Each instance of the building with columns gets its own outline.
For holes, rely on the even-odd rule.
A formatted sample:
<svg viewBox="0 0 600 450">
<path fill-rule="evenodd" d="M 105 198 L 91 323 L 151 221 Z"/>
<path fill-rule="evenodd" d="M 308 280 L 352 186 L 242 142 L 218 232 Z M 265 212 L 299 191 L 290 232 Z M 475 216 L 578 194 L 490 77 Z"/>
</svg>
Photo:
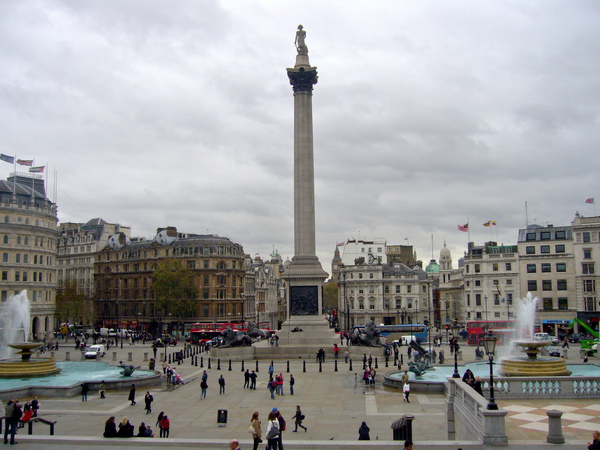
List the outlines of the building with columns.
<svg viewBox="0 0 600 450">
<path fill-rule="evenodd" d="M 30 335 L 28 339 L 51 339 L 54 331 L 54 315 L 56 284 L 56 240 L 58 236 L 57 229 L 57 206 L 47 197 L 44 181 L 41 175 L 17 173 L 0 182 L 0 238 L 2 243 L 0 265 L 1 278 L 0 289 L 0 309 L 10 297 L 26 289 L 31 311 Z"/>
</svg>

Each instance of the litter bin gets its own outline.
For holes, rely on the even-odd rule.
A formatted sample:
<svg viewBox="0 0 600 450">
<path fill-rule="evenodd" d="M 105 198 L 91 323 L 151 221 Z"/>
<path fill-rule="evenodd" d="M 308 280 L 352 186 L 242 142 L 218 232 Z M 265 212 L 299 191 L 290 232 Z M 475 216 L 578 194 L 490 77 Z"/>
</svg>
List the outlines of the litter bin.
<svg viewBox="0 0 600 450">
<path fill-rule="evenodd" d="M 218 415 L 217 422 L 219 427 L 224 426 L 226 426 L 227 422 L 227 418 L 228 412 L 227 410 L 220 410 L 222 409 L 218 410 Z"/>
<path fill-rule="evenodd" d="M 397 441 L 406 440 L 412 440 L 412 422 L 414 419 L 413 415 L 406 414 L 400 419 L 392 423 L 391 427 L 393 431 L 393 440 L 399 440 Z"/>
</svg>

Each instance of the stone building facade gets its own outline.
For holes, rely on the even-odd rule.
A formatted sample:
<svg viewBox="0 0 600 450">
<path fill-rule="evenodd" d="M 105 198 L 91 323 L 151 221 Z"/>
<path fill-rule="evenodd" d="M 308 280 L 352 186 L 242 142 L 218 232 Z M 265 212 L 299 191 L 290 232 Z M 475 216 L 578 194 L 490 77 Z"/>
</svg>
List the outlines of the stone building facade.
<svg viewBox="0 0 600 450">
<path fill-rule="evenodd" d="M 54 315 L 55 295 L 57 278 L 56 271 L 57 207 L 47 196 L 44 181 L 40 175 L 30 174 L 17 174 L 0 181 L 0 238 L 2 243 L 0 265 L 1 278 L 0 291 L 0 305 L 4 305 L 11 296 L 26 290 L 31 307 L 31 319 L 29 339 L 38 340 L 51 338 L 54 330 Z"/>
<path fill-rule="evenodd" d="M 175 227 L 161 228 L 153 240 L 127 239 L 122 233 L 119 239 L 110 239 L 108 245 L 96 255 L 94 270 L 95 274 L 97 325 L 142 330 L 152 333 L 185 333 L 193 323 L 241 323 L 244 317 L 245 271 L 243 247 L 227 238 L 216 235 L 199 235 L 178 233 Z M 185 328 L 177 330 L 177 318 L 163 315 L 162 311 L 155 307 L 152 286 L 154 269 L 166 258 L 180 260 L 192 273 L 197 293 L 194 315 L 183 318 Z"/>
</svg>

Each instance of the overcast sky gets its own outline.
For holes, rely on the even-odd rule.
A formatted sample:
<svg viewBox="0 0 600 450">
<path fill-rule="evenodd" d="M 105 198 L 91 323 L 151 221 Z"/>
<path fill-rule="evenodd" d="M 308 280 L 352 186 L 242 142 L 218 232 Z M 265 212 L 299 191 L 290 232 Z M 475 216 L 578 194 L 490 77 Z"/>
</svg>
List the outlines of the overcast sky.
<svg viewBox="0 0 600 450">
<path fill-rule="evenodd" d="M 294 36 L 298 23 L 304 26 L 311 65 L 318 67 L 319 80 L 313 92 L 317 254 L 328 272 L 335 245 L 348 239 L 386 239 L 389 244 L 412 244 L 424 262 L 436 257 L 446 240 L 456 262 L 466 248 L 467 235 L 456 228 L 469 220 L 471 241 L 516 244 L 518 228 L 525 228 L 527 201 L 529 223 L 569 225 L 577 212 L 594 216 L 594 205 L 584 203 L 589 196 L 600 200 L 600 3 L 596 1 L 328 1 L 324 0 L 222 1 L 6 1 L 0 15 L 0 152 L 48 165 L 49 190 L 53 199 L 55 178 L 60 221 L 85 222 L 95 216 L 131 227 L 133 236 L 153 237 L 158 227 L 175 226 L 182 232 L 219 234 L 243 245 L 246 252 L 267 257 L 275 246 L 284 258 L 293 257 L 293 94 L 285 69 L 295 64 Z M 14 167 L 0 161 L 0 178 L 6 178 Z M 482 223 L 496 219 L 497 228 L 483 228 Z"/>
</svg>

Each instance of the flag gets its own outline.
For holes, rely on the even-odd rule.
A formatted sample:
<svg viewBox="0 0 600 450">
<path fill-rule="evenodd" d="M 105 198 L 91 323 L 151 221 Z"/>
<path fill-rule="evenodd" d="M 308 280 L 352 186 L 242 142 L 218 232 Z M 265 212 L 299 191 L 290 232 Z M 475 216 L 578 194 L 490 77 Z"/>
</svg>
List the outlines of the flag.
<svg viewBox="0 0 600 450">
<path fill-rule="evenodd" d="M 8 155 L 2 154 L 0 152 L 0 160 L 10 163 L 14 163 L 15 159 L 14 157 Z"/>
<path fill-rule="evenodd" d="M 584 201 L 586 202 L 584 203 L 593 204 L 595 203 L 594 198 L 588 198 Z M 4 156 L 3 154 L 2 156 Z"/>
<path fill-rule="evenodd" d="M 30 173 L 42 173 L 44 170 L 45 166 L 37 166 L 35 167 L 30 167 L 29 170 Z"/>
<path fill-rule="evenodd" d="M 340 246 L 344 246 L 345 244 L 343 241 L 342 243 L 338 243 L 337 246 L 339 247 Z"/>
<path fill-rule="evenodd" d="M 496 226 L 497 224 L 495 220 L 492 220 L 491 223 L 491 225 Z"/>
<path fill-rule="evenodd" d="M 25 160 L 17 159 L 17 164 L 25 166 L 33 166 L 33 160 Z"/>
<path fill-rule="evenodd" d="M 490 227 L 491 225 L 491 221 L 488 221 L 482 225 L 485 227 Z"/>
<path fill-rule="evenodd" d="M 469 224 L 468 223 L 464 225 L 458 225 L 458 229 L 459 231 L 468 232 L 468 228 Z"/>
</svg>

